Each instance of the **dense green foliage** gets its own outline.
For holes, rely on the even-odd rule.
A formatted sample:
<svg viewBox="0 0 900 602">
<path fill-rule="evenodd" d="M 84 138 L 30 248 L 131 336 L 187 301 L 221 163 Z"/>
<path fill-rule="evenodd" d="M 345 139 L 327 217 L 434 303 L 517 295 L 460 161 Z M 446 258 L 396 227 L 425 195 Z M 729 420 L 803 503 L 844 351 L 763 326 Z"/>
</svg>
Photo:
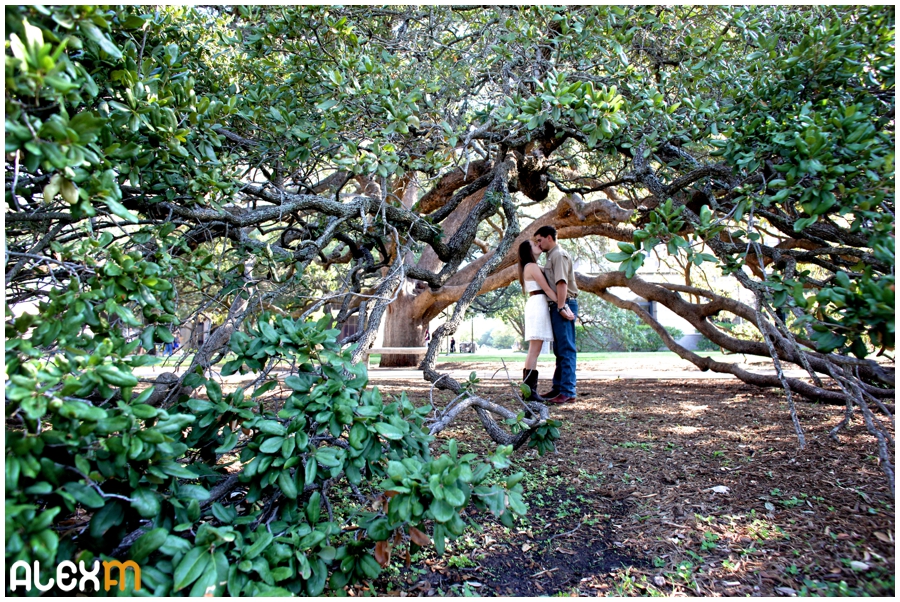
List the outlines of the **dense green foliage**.
<svg viewBox="0 0 900 602">
<path fill-rule="evenodd" d="M 642 321 L 634 312 L 620 308 L 591 296 L 586 296 L 580 300 L 579 308 L 581 324 L 576 326 L 578 334 L 576 340 L 579 351 L 591 352 L 602 351 L 623 351 L 627 352 L 644 351 L 657 351 L 665 348 L 662 338 L 649 326 Z M 678 329 L 670 326 L 665 329 L 674 339 L 679 340 L 684 334 Z"/>
<path fill-rule="evenodd" d="M 135 396 L 132 392 L 137 380 L 129 369 L 151 356 L 127 355 L 139 341 L 124 346 L 120 327 L 98 332 L 96 354 L 83 358 L 74 353 L 20 359 L 47 335 L 74 341 L 93 310 L 90 296 L 69 293 L 66 311 L 54 322 L 28 316 L 13 321 L 16 329 L 36 328 L 30 343 L 15 339 L 6 354 L 13 384 L 6 393 L 24 415 L 26 430 L 7 431 L 6 514 L 6 562 L 39 560 L 51 575 L 56 562 L 110 554 L 110 545 L 141 525 L 144 532 L 124 554 L 143 565 L 143 586 L 155 595 L 188 594 L 272 595 L 281 592 L 320 594 L 329 578 L 332 589 L 377 576 L 381 569 L 372 552 L 376 542 L 396 542 L 405 533 L 422 545 L 426 521 L 433 524 L 434 547 L 442 553 L 445 539 L 460 535 L 467 526 L 458 513 L 471 502 L 511 525 L 511 511 L 524 513 L 518 474 L 499 485 L 486 485 L 492 466 L 477 462 L 473 454 L 459 455 L 452 439 L 445 454 L 433 456 L 424 420 L 432 408 L 415 406 L 405 397 L 384 401 L 376 388 L 368 388 L 364 364 L 350 364 L 325 325 L 262 315 L 251 328 L 232 337 L 230 347 L 237 357 L 223 367 L 223 374 L 260 369 L 269 358 L 287 359 L 298 368 L 282 381 L 291 395 L 267 399 L 266 393 L 282 383 L 274 378 L 224 395 L 218 381 L 193 372 L 184 383 L 205 390 L 205 396 L 184 398 L 165 410 L 145 404 L 153 388 Z M 340 481 L 383 493 L 384 507 L 334 516 L 326 496 L 337 494 L 339 500 L 352 494 Z M 52 525 L 81 506 L 93 515 L 77 536 L 58 536 Z M 243 496 L 211 499 L 210 490 L 242 463 L 237 473 Z M 98 407 L 74 397 L 95 390 L 108 397 L 118 390 L 123 395 L 117 403 Z M 491 460 L 496 468 L 505 467 L 511 448 L 500 448 Z M 348 538 L 341 520 L 352 520 L 361 530 Z M 230 461 L 204 462 L 211 457 Z"/>
<path fill-rule="evenodd" d="M 774 308 L 797 308 L 805 314 L 793 324 L 798 334 L 809 328 L 808 335 L 821 352 L 842 351 L 864 358 L 875 348 L 893 349 L 895 332 L 894 217 L 894 12 L 871 6 L 854 15 L 830 13 L 806 29 L 797 26 L 810 17 L 803 11 L 763 13 L 770 21 L 766 31 L 756 32 L 748 67 L 706 69 L 703 63 L 685 66 L 713 80 L 726 81 L 713 105 L 686 98 L 682 101 L 701 117 L 690 128 L 702 127 L 713 155 L 741 174 L 756 174 L 726 198 L 703 205 L 695 216 L 669 201 L 650 216 L 647 224 L 634 233 L 634 244 L 620 243 L 620 252 L 608 256 L 631 274 L 643 262 L 644 254 L 664 242 L 670 255 L 684 254 L 687 261 L 719 263 L 726 274 L 738 272 L 749 262 L 766 256 L 760 245 L 771 244 L 773 230 L 789 237 L 807 238 L 806 253 L 774 252 L 767 257 L 775 260 L 758 285 Z M 686 128 L 671 133 L 687 145 L 692 138 Z M 698 252 L 696 242 L 709 243 L 715 254 Z M 827 240 L 839 243 L 822 256 L 814 252 L 828 246 Z M 687 48 L 703 42 L 685 36 Z M 737 26 L 752 27 L 754 22 L 737 19 Z M 689 236 L 683 233 L 686 223 L 694 230 Z M 711 41 L 717 48 L 725 40 L 718 38 Z"/>
<path fill-rule="evenodd" d="M 222 371 L 261 373 L 256 387 L 224 393 L 218 380 L 198 368 L 182 382 L 196 394 L 178 397 L 166 408 L 147 405 L 153 386 L 139 394 L 133 369 L 156 360 L 139 352 L 173 340 L 177 295 L 172 278 L 200 288 L 215 280 L 234 290 L 242 273 L 216 273 L 212 255 L 173 237 L 177 222 L 128 231 L 127 238 L 152 252 L 126 251 L 119 235 L 87 228 L 70 242 L 50 241 L 60 267 L 79 266 L 64 283 L 52 283 L 34 312 L 13 317 L 7 305 L 6 386 L 7 433 L 6 438 L 6 561 L 41 561 L 45 583 L 60 561 L 117 555 L 141 562 L 144 591 L 156 595 L 268 595 L 293 592 L 312 595 L 378 576 L 374 545 L 431 545 L 442 553 L 445 541 L 467 528 L 459 512 L 471 503 L 511 524 L 511 512 L 525 513 L 519 474 L 493 486 L 484 482 L 493 469 L 470 454 L 460 456 L 452 440 L 445 454 L 432 455 L 425 419 L 431 410 L 405 398 L 384 401 L 376 388 L 368 387 L 364 364 L 352 364 L 327 325 L 263 314 L 230 339 L 235 358 Z M 230 86 L 230 103 L 196 96 L 197 78 L 215 87 L 217 78 L 196 64 L 198 43 L 210 33 L 198 22 L 184 21 L 179 9 L 143 16 L 139 7 L 109 12 L 87 7 L 8 9 L 6 153 L 14 153 L 19 183 L 34 175 L 43 186 L 15 189 L 7 204 L 58 203 L 74 221 L 108 211 L 128 224 L 140 221 L 122 202 L 123 182 L 158 192 L 157 201 L 185 194 L 224 200 L 234 191 L 236 173 L 215 157 L 221 141 L 210 124 L 235 111 L 237 85 Z M 384 501 L 378 508 L 348 504 L 356 486 Z M 296 366 L 290 377 L 265 379 L 271 360 Z M 209 497 L 233 473 L 242 494 Z M 62 534 L 57 526 L 80 510 L 88 523 Z M 511 448 L 500 447 L 490 461 L 503 468 Z M 289 395 L 271 397 L 272 387 L 288 388 Z M 350 522 L 360 530 L 348 534 L 343 527 Z M 114 551 L 123 538 L 130 546 Z"/>
</svg>

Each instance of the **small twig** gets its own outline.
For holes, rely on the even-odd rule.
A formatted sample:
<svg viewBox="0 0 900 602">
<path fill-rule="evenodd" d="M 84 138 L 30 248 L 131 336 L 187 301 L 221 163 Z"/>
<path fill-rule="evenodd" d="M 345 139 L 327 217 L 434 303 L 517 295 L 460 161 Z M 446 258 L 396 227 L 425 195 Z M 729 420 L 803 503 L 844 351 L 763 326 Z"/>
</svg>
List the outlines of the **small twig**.
<svg viewBox="0 0 900 602">
<path fill-rule="evenodd" d="M 369 500 L 362 494 L 357 485 L 353 484 L 353 483 L 348 481 L 351 489 L 354 493 L 357 498 L 360 502 L 365 503 Z"/>
<path fill-rule="evenodd" d="M 757 319 L 759 323 L 759 329 L 762 335 L 771 357 L 778 377 L 782 384 L 788 404 L 793 425 L 797 436 L 800 449 L 806 448 L 806 442 L 804 434 L 795 405 L 790 385 L 784 374 L 780 360 L 774 346 L 773 337 L 769 329 L 775 330 L 777 335 L 777 329 L 766 321 L 764 322 L 762 314 L 762 295 L 757 295 L 756 312 Z M 760 257 L 760 265 L 762 265 L 762 260 Z"/>
<path fill-rule="evenodd" d="M 328 498 L 327 492 L 333 482 L 333 478 L 328 480 L 324 481 L 321 489 L 322 494 L 321 498 L 324 503 L 326 507 L 327 512 L 329 516 L 329 522 L 334 522 L 333 512 L 331 504 Z"/>
<path fill-rule="evenodd" d="M 503 367 L 495 372 L 494 375 L 496 375 L 501 369 L 505 371 L 507 376 L 507 379 L 514 393 L 514 397 L 525 407 L 526 411 L 531 412 L 531 411 L 520 396 L 520 390 L 513 383 L 507 367 L 503 358 L 501 358 L 502 365 Z"/>
<path fill-rule="evenodd" d="M 67 466 L 68 469 L 80 475 L 86 480 L 88 485 L 95 489 L 99 495 L 105 499 L 112 498 L 120 499 L 132 503 L 136 500 L 122 495 L 104 492 L 97 483 L 78 469 L 71 466 Z"/>
<path fill-rule="evenodd" d="M 678 524 L 666 521 L 660 521 L 660 523 L 664 525 L 671 526 L 684 529 L 690 529 L 693 527 Z"/>
<path fill-rule="evenodd" d="M 579 522 L 578 526 L 571 530 L 567 532 L 555 535 L 547 539 L 547 543 L 548 543 L 559 537 L 564 537 L 573 534 L 580 529 L 583 523 Z"/>
<path fill-rule="evenodd" d="M 14 166 L 14 172 L 11 190 L 11 198 L 16 209 L 16 211 L 21 211 L 21 210 L 16 193 L 17 184 L 18 184 L 20 161 L 20 151 L 18 148 L 15 153 Z M 29 122 L 25 119 L 26 124 Z"/>
</svg>

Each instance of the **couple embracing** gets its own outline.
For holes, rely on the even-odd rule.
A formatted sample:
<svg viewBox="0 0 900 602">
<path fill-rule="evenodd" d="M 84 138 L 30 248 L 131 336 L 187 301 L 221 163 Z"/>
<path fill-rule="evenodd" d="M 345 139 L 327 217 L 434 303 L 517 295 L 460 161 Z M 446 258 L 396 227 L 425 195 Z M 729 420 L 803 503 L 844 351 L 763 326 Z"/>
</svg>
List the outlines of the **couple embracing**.
<svg viewBox="0 0 900 602">
<path fill-rule="evenodd" d="M 577 298 L 578 293 L 572 260 L 568 253 L 557 245 L 555 227 L 543 226 L 537 230 L 532 240 L 522 242 L 519 247 L 519 278 L 523 289 L 529 296 L 525 309 L 525 338 L 529 345 L 522 378 L 532 391 L 526 401 L 540 401 L 553 404 L 561 404 L 573 401 L 576 394 L 576 372 L 575 320 L 578 310 Z M 535 367 L 544 341 L 552 341 L 556 362 L 551 391 L 544 395 L 537 394 L 538 372 Z M 546 262 L 543 270 L 537 263 L 537 257 L 542 253 L 547 253 Z"/>
</svg>

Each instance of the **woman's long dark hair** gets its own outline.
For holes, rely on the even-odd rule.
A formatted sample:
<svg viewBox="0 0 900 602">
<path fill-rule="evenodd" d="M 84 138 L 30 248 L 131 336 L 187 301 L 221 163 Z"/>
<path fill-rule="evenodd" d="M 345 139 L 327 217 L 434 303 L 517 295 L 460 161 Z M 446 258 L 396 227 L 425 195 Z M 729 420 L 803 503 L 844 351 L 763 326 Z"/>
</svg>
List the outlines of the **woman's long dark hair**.
<svg viewBox="0 0 900 602">
<path fill-rule="evenodd" d="M 521 243 L 518 249 L 518 260 L 519 264 L 518 269 L 518 274 L 523 293 L 528 294 L 525 288 L 523 275 L 525 266 L 526 266 L 530 263 L 535 263 L 537 262 L 532 250 L 530 241 L 526 240 Z"/>
</svg>

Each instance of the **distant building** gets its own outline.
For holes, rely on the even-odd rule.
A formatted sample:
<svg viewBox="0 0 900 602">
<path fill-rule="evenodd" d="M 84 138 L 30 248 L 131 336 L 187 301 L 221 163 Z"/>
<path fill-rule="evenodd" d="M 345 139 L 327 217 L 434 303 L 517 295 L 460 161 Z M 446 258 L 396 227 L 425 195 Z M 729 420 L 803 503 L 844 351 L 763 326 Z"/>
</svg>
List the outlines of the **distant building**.
<svg viewBox="0 0 900 602">
<path fill-rule="evenodd" d="M 696 348 L 702 336 L 691 324 L 668 308 L 653 301 L 649 301 L 634 294 L 630 289 L 622 287 L 612 287 L 608 291 L 617 297 L 634 302 L 641 306 L 664 327 L 676 328 L 684 334 L 677 342 L 684 347 L 691 350 Z M 690 276 L 703 282 L 699 288 L 710 287 L 716 292 L 746 303 L 751 301 L 752 294 L 741 287 L 735 279 L 722 276 L 718 269 L 707 263 L 708 267 L 691 266 Z M 645 254 L 645 261 L 636 274 L 641 278 L 650 282 L 663 282 L 677 284 L 685 284 L 685 274 L 682 268 L 678 266 L 673 258 L 665 257 L 661 259 L 654 253 Z M 604 271 L 584 258 L 575 257 L 575 271 L 587 275 L 596 275 Z M 741 318 L 730 316 L 737 323 L 741 323 Z"/>
</svg>

